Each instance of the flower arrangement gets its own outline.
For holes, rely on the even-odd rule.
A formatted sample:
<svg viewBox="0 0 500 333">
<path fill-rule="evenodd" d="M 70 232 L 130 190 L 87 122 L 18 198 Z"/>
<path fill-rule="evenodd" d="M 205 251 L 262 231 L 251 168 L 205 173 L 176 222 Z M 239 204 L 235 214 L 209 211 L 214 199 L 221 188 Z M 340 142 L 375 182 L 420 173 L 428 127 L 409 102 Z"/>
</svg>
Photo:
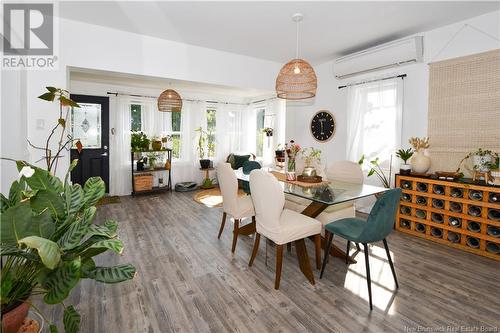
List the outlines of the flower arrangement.
<svg viewBox="0 0 500 333">
<path fill-rule="evenodd" d="M 409 139 L 409 142 L 415 150 L 416 152 L 420 152 L 422 149 L 426 149 L 430 147 L 429 142 L 429 138 L 427 137 L 420 138 L 416 137 L 413 137 Z"/>
<path fill-rule="evenodd" d="M 294 171 L 295 169 L 295 160 L 298 153 L 301 149 L 301 146 L 293 141 L 295 140 L 290 140 L 290 142 L 285 144 L 285 148 L 288 158 L 288 170 L 290 171 Z"/>
</svg>

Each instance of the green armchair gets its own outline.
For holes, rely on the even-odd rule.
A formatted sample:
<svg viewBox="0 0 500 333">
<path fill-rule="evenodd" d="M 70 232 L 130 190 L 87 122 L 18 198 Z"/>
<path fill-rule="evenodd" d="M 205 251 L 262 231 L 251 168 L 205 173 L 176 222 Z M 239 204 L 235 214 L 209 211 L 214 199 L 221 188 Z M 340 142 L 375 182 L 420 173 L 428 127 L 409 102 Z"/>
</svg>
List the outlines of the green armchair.
<svg viewBox="0 0 500 333">
<path fill-rule="evenodd" d="M 328 240 L 328 244 L 325 248 L 325 253 L 322 268 L 320 275 L 320 280 L 323 276 L 328 259 L 334 235 L 338 235 L 348 241 L 347 247 L 349 250 L 350 242 L 362 243 L 364 247 L 365 260 L 367 275 L 367 281 L 369 296 L 370 310 L 373 310 L 372 303 L 371 282 L 369 262 L 368 244 L 380 241 L 384 241 L 383 242 L 397 289 L 399 287 L 394 267 L 386 239 L 387 236 L 393 229 L 396 214 L 402 190 L 398 188 L 386 191 L 377 201 L 371 211 L 366 221 L 356 218 L 347 218 L 336 221 L 325 226 L 325 235 Z"/>
</svg>

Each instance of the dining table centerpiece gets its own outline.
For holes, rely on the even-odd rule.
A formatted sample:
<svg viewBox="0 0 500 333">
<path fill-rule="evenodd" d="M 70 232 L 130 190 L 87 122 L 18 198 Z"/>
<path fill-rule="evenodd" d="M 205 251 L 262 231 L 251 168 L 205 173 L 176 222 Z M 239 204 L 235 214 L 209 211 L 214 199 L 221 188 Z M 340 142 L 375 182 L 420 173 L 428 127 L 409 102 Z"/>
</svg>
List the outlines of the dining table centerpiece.
<svg viewBox="0 0 500 333">
<path fill-rule="evenodd" d="M 315 177 L 317 176 L 317 172 L 316 167 L 321 161 L 321 150 L 313 148 L 314 147 L 307 147 L 309 148 L 304 148 L 301 153 L 305 164 L 305 166 L 302 172 L 302 176 L 307 177 Z"/>
<path fill-rule="evenodd" d="M 289 142 L 285 144 L 285 148 L 287 155 L 287 162 L 286 179 L 289 180 L 296 180 L 296 172 L 295 174 L 296 166 L 296 159 L 297 155 L 301 150 L 301 146 L 293 141 L 295 140 L 290 140 Z"/>
</svg>

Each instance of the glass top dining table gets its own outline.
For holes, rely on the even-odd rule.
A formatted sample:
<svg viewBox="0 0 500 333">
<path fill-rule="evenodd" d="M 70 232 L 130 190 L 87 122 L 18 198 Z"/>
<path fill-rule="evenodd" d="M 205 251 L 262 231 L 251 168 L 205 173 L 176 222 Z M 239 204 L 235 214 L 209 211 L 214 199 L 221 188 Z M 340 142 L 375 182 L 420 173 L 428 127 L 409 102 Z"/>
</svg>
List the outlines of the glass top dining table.
<svg viewBox="0 0 500 333">
<path fill-rule="evenodd" d="M 360 184 L 338 181 L 332 181 L 328 183 L 323 183 L 316 186 L 302 186 L 294 182 L 280 182 L 283 188 L 284 193 L 297 196 L 318 203 L 328 206 L 337 204 L 358 199 L 387 191 L 388 189 L 382 187 L 365 184 Z M 234 171 L 238 179 L 246 181 L 249 181 L 249 175 L 243 173 L 241 168 Z M 279 171 L 268 168 L 262 168 L 268 171 L 279 172 Z"/>
</svg>

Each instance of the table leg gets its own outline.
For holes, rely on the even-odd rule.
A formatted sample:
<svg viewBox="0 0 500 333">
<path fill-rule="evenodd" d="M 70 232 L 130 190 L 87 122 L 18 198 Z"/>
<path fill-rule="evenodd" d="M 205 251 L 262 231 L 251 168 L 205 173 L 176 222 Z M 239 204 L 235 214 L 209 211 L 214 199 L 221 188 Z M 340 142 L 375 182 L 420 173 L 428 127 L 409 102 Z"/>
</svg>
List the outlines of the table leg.
<svg viewBox="0 0 500 333">
<path fill-rule="evenodd" d="M 305 239 L 295 240 L 295 246 L 298 260 L 300 269 L 302 272 L 310 282 L 310 283 L 314 285 L 315 284 L 314 277 L 307 252 L 304 240 Z"/>
</svg>

